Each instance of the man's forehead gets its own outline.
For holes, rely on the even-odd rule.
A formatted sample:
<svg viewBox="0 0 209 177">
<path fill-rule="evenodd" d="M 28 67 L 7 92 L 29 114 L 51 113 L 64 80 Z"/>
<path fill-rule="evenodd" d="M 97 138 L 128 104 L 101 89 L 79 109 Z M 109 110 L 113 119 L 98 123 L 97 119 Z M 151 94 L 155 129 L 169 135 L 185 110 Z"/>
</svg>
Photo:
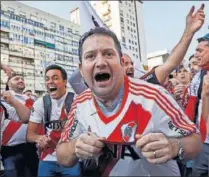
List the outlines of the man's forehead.
<svg viewBox="0 0 209 177">
<path fill-rule="evenodd" d="M 60 76 L 61 75 L 61 71 L 57 69 L 53 69 L 48 71 L 47 70 L 46 77 L 53 76 Z"/>
<path fill-rule="evenodd" d="M 127 54 L 123 54 L 123 56 L 126 62 L 127 61 L 133 62 L 131 58 L 131 56 L 130 58 Z"/>
<path fill-rule="evenodd" d="M 110 36 L 102 35 L 94 35 L 90 36 L 84 41 L 83 46 L 83 51 L 89 52 L 88 51 L 100 49 L 102 48 L 107 49 L 105 48 L 109 49 L 113 49 L 114 50 L 115 48 L 114 41 Z"/>
<path fill-rule="evenodd" d="M 195 57 L 193 57 L 189 60 L 189 63 L 191 63 L 199 60 Z"/>
<path fill-rule="evenodd" d="M 15 76 L 13 76 L 10 80 L 10 81 L 18 79 L 20 79 L 20 78 L 24 80 L 23 76 L 19 75 Z"/>
<path fill-rule="evenodd" d="M 205 47 L 209 48 L 209 41 L 203 41 L 199 42 L 199 43 L 197 47 L 197 49 L 201 48 L 205 48 Z"/>
</svg>

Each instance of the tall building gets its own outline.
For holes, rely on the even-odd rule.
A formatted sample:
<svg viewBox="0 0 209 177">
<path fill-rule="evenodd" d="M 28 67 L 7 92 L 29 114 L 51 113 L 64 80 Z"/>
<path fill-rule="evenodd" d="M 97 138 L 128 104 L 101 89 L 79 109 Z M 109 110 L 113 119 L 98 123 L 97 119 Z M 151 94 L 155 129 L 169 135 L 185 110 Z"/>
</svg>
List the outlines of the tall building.
<svg viewBox="0 0 209 177">
<path fill-rule="evenodd" d="M 1 28 L 0 26 L 1 34 L 1 63 L 8 65 L 15 71 L 24 75 L 26 85 L 26 89 L 30 89 L 36 93 L 41 94 L 45 91 L 44 78 L 44 69 L 49 65 L 55 63 L 65 68 L 69 76 L 78 65 L 79 60 L 78 55 L 78 43 L 80 36 L 80 26 L 69 21 L 24 4 L 16 1 L 1 1 Z M 7 77 L 3 71 L 1 71 L 1 90 L 4 90 L 7 79 Z M 70 87 L 68 84 L 69 89 L 70 91 Z"/>
<path fill-rule="evenodd" d="M 146 47 L 145 36 L 143 19 L 142 6 L 142 1 L 136 0 L 138 1 L 110 1 L 104 0 L 106 1 L 91 1 L 91 4 L 99 16 L 108 27 L 117 34 L 117 36 L 122 43 L 126 44 L 126 46 L 130 51 L 135 60 L 136 61 L 140 61 L 141 64 L 146 65 L 147 65 L 147 58 Z"/>
<path fill-rule="evenodd" d="M 167 60 L 170 54 L 170 53 L 166 48 L 165 50 L 153 52 L 148 54 L 148 64 L 149 70 L 156 66 L 164 64 Z"/>
</svg>

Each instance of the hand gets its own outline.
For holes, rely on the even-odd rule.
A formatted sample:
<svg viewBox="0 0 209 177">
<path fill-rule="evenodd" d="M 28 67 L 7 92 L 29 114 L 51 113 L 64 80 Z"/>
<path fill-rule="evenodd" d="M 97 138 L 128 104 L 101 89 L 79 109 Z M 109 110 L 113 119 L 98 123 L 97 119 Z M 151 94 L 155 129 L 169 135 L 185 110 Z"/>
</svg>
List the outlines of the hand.
<svg viewBox="0 0 209 177">
<path fill-rule="evenodd" d="M 50 147 L 50 145 L 52 142 L 50 137 L 46 135 L 40 135 L 36 141 L 37 144 L 39 148 L 44 149 Z"/>
<path fill-rule="evenodd" d="M 188 30 L 190 32 L 194 33 L 198 31 L 202 26 L 204 23 L 205 18 L 204 9 L 204 5 L 203 3 L 199 9 L 198 9 L 196 13 L 194 13 L 195 8 L 193 5 L 192 8 L 191 7 L 190 11 L 186 18 L 186 30 Z"/>
<path fill-rule="evenodd" d="M 204 76 L 203 81 L 202 94 L 202 99 L 204 97 L 208 97 L 209 99 L 209 74 L 208 74 Z"/>
<path fill-rule="evenodd" d="M 9 78 L 11 76 L 14 71 L 15 70 L 12 70 L 9 66 L 5 65 L 2 64 L 1 66 L 4 71 L 7 75 Z"/>
<path fill-rule="evenodd" d="M 105 138 L 100 138 L 93 133 L 88 132 L 90 133 L 85 133 L 81 134 L 77 140 L 76 139 L 75 146 L 75 153 L 78 158 L 86 159 L 90 158 L 97 157 L 102 153 L 102 148 L 104 147 L 104 143 L 99 140 L 101 140 Z"/>
<path fill-rule="evenodd" d="M 15 100 L 15 99 L 11 92 L 9 91 L 3 91 L 1 95 L 3 98 L 8 104 L 12 105 Z"/>
<path fill-rule="evenodd" d="M 175 86 L 174 89 L 174 95 L 175 99 L 179 99 L 182 98 L 184 91 L 186 87 L 186 85 L 180 84 L 179 84 Z"/>
<path fill-rule="evenodd" d="M 168 140 L 163 133 L 148 133 L 148 134 L 143 136 L 139 135 L 136 135 L 136 139 L 137 139 L 136 143 L 136 147 L 140 149 L 142 153 L 142 155 L 146 158 L 149 163 L 159 164 L 160 163 L 164 163 L 178 155 L 178 143 L 177 146 L 175 140 Z"/>
<path fill-rule="evenodd" d="M 174 78 L 168 80 L 171 81 L 173 87 L 174 87 L 179 84 L 179 80 L 178 80 Z"/>
</svg>

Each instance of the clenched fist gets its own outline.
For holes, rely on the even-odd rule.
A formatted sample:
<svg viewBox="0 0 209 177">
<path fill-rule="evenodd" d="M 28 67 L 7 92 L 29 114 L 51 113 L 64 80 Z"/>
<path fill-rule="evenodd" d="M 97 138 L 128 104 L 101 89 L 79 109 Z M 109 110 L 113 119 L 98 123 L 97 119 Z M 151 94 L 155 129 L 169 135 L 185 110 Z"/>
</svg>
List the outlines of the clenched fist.
<svg viewBox="0 0 209 177">
<path fill-rule="evenodd" d="M 93 133 L 87 132 L 89 133 L 84 133 L 80 135 L 78 139 L 76 140 L 75 145 L 75 153 L 77 157 L 83 159 L 87 159 L 97 157 L 102 153 L 102 148 L 104 147 L 104 143 L 99 140 L 105 139 L 97 136 Z"/>
<path fill-rule="evenodd" d="M 176 141 L 176 140 L 169 139 L 162 133 L 149 133 L 143 136 L 137 135 L 136 134 L 136 139 L 137 139 L 136 143 L 136 147 L 140 149 L 142 153 L 142 155 L 146 158 L 149 163 L 160 164 L 160 163 L 164 163 L 178 155 L 178 145 Z"/>
<path fill-rule="evenodd" d="M 3 97 L 4 101 L 11 105 L 13 104 L 11 103 L 13 103 L 15 99 L 11 92 L 9 91 L 3 91 L 1 95 Z"/>
</svg>

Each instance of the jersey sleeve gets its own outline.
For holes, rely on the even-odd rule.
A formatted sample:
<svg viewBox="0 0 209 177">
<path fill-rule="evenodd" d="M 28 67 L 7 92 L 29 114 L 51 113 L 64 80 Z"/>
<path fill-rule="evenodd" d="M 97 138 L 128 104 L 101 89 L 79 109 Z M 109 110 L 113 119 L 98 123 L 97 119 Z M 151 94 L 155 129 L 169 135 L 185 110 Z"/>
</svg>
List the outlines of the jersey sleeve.
<svg viewBox="0 0 209 177">
<path fill-rule="evenodd" d="M 81 124 L 79 121 L 77 114 L 78 114 L 78 110 L 76 106 L 75 105 L 75 101 L 72 105 L 71 109 L 68 115 L 68 119 L 65 125 L 64 130 L 61 135 L 61 137 L 60 142 L 64 142 L 69 141 L 72 139 L 73 139 L 77 138 L 80 134 L 84 132 Z"/>
<path fill-rule="evenodd" d="M 168 91 L 161 87 L 160 87 L 158 92 L 156 94 L 156 99 L 155 104 L 153 107 L 153 112 L 155 112 L 153 119 L 154 127 L 154 131 L 163 133 L 164 134 L 168 137 L 177 137 L 186 136 L 192 133 L 197 133 L 198 131 L 194 123 L 190 121 L 188 117 L 174 99 L 169 93 Z"/>
<path fill-rule="evenodd" d="M 37 123 L 41 123 L 43 122 L 44 112 L 43 99 L 42 97 L 38 99 L 38 101 L 37 99 L 33 105 L 32 110 L 31 108 L 31 113 L 29 121 L 32 122 Z"/>
<path fill-rule="evenodd" d="M 8 119 L 11 120 L 16 121 L 20 121 L 19 116 L 18 116 L 16 111 L 14 107 L 11 106 L 5 102 L 2 101 L 3 106 L 4 106 L 7 111 L 8 115 Z"/>
<path fill-rule="evenodd" d="M 152 70 L 147 73 L 141 77 L 139 78 L 150 83 L 160 85 L 159 81 L 158 80 L 156 75 L 155 70 L 158 66 L 154 67 L 153 66 Z"/>
</svg>

